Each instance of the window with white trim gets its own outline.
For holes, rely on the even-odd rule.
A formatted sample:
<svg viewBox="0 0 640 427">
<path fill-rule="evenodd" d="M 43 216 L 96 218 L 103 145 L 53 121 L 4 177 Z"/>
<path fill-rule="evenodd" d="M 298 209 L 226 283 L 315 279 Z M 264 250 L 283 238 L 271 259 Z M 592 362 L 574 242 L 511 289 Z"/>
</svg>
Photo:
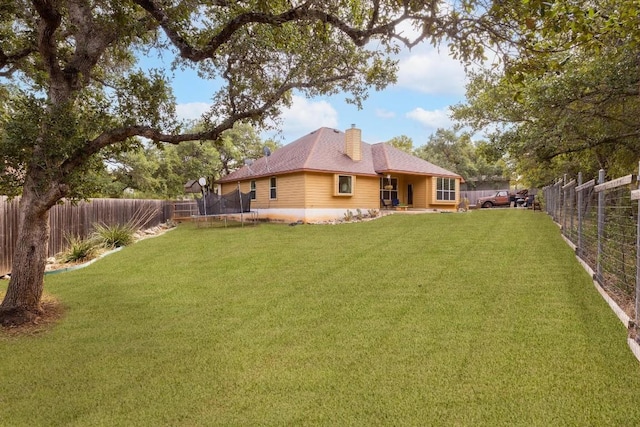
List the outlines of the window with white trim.
<svg viewBox="0 0 640 427">
<path fill-rule="evenodd" d="M 273 200 L 277 199 L 277 181 L 276 177 L 271 177 L 270 180 L 270 199 Z"/>
<path fill-rule="evenodd" d="M 256 182 L 255 180 L 251 180 L 250 183 L 250 192 L 251 200 L 256 200 Z"/>
<path fill-rule="evenodd" d="M 456 180 L 452 178 L 445 178 L 437 177 L 436 194 L 436 201 L 456 201 Z"/>
</svg>

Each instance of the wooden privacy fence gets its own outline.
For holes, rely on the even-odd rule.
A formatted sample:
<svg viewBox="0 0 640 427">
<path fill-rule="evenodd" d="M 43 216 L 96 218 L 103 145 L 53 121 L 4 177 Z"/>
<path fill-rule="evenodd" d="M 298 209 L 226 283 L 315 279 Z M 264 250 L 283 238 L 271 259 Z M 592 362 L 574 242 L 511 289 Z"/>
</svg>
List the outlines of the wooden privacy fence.
<svg viewBox="0 0 640 427">
<path fill-rule="evenodd" d="M 171 201 L 157 200 L 115 199 L 92 199 L 75 205 L 69 202 L 54 206 L 50 212 L 50 239 L 48 253 L 52 256 L 66 249 L 67 241 L 66 236 L 85 237 L 92 232 L 95 224 L 114 225 L 118 224 L 122 225 L 132 221 L 141 223 L 135 224 L 141 228 L 150 228 L 165 222 L 171 218 L 173 205 Z M 12 259 L 17 237 L 18 213 L 19 197 L 10 201 L 5 196 L 0 196 L 0 276 L 10 272 Z"/>
<path fill-rule="evenodd" d="M 640 241 L 640 219 L 638 214 L 640 202 L 640 194 L 637 175 L 630 175 L 607 181 L 605 177 L 605 171 L 601 170 L 598 177 L 587 181 L 579 174 L 575 179 L 566 176 L 544 189 L 545 209 L 561 227 L 563 236 L 575 246 L 576 255 L 592 270 L 594 279 L 628 316 L 635 325 L 640 325 L 640 252 L 638 248 Z"/>
</svg>

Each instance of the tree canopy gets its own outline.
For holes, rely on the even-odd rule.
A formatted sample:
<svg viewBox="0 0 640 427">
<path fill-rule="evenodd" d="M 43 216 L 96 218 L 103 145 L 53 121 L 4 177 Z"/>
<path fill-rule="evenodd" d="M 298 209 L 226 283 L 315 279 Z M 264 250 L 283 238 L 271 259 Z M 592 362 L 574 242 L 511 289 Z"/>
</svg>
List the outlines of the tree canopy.
<svg viewBox="0 0 640 427">
<path fill-rule="evenodd" d="M 115 190 L 111 196 L 122 197 L 125 190 L 132 197 L 155 198 L 178 198 L 184 196 L 184 185 L 187 181 L 204 177 L 211 181 L 219 178 L 244 164 L 244 160 L 262 157 L 264 148 L 274 150 L 280 147 L 280 143 L 273 141 L 262 141 L 253 127 L 247 124 L 239 123 L 222 134 L 221 140 L 217 144 L 212 141 L 189 141 L 175 145 L 158 146 L 153 144 L 146 144 L 139 149 L 125 152 L 114 157 L 114 163 L 109 173 L 113 184 L 104 186 L 104 191 Z"/>
<path fill-rule="evenodd" d="M 488 143 L 483 150 L 496 158 L 504 155 L 531 184 L 538 186 L 547 184 L 565 173 L 575 174 L 580 171 L 595 177 L 598 169 L 605 168 L 611 176 L 635 172 L 640 154 L 640 98 L 639 27 L 637 2 L 623 0 L 614 2 L 606 1 L 596 3 L 523 1 L 521 10 L 514 8 L 512 26 L 495 29 L 504 36 L 502 42 L 495 43 L 502 55 L 503 67 L 483 70 L 472 74 L 467 90 L 467 102 L 454 108 L 454 118 L 478 131 L 482 129 L 487 132 Z"/>
<path fill-rule="evenodd" d="M 594 56 L 577 53 L 565 62 L 563 70 L 541 76 L 530 76 L 517 83 L 504 76 L 488 73 L 476 75 L 468 89 L 468 105 L 455 107 L 455 116 L 479 129 L 489 125 L 494 126 L 489 136 L 495 153 L 507 153 L 523 171 L 538 176 L 539 183 L 547 183 L 563 173 L 582 171 L 595 176 L 598 168 L 605 168 L 615 174 L 635 169 L 640 155 L 640 127 L 639 66 L 634 54 L 622 53 Z"/>
<path fill-rule="evenodd" d="M 436 133 L 430 136 L 426 144 L 417 148 L 414 152 L 416 156 L 456 173 L 460 175 L 466 180 L 482 176 L 494 177 L 510 176 L 506 166 L 501 160 L 488 161 L 482 151 L 472 140 L 469 132 L 462 132 L 458 129 L 446 129 L 438 128 Z M 482 147 L 484 143 L 477 144 Z"/>
<path fill-rule="evenodd" d="M 405 135 L 401 135 L 392 138 L 386 143 L 410 154 L 413 152 L 413 140 L 409 137 Z"/>
</svg>

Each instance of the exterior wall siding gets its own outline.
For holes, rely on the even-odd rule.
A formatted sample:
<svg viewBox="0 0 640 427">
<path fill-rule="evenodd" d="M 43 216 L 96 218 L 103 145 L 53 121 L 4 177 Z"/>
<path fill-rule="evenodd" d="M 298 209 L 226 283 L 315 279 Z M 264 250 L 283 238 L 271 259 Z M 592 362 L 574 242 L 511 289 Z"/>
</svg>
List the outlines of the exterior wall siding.
<svg viewBox="0 0 640 427">
<path fill-rule="evenodd" d="M 415 177 L 411 182 L 413 185 L 413 207 L 420 208 L 428 208 L 429 204 L 427 201 L 428 187 L 427 183 L 430 178 L 420 177 Z"/>
<path fill-rule="evenodd" d="M 305 177 L 303 173 L 283 175 L 276 176 L 276 199 L 270 199 L 270 181 L 271 177 L 266 177 L 256 178 L 256 199 L 251 201 L 251 209 L 257 209 L 280 208 L 298 208 L 304 206 L 304 199 Z M 223 183 L 221 187 L 221 194 L 225 194 L 237 190 L 238 183 Z M 240 192 L 247 193 L 251 191 L 250 184 L 251 180 L 240 182 Z"/>
<path fill-rule="evenodd" d="M 380 208 L 379 195 L 379 177 L 354 176 L 354 188 L 352 196 L 336 196 L 334 191 L 335 179 L 335 174 L 303 172 L 277 176 L 277 197 L 274 201 L 269 198 L 270 192 L 270 177 L 256 178 L 256 199 L 251 202 L 251 210 L 257 211 L 259 219 L 268 219 L 289 222 L 302 221 L 325 221 L 342 217 L 347 210 L 360 210 L 376 209 Z M 219 193 L 224 194 L 237 190 L 238 183 L 223 183 Z M 240 192 L 246 193 L 251 191 L 250 180 L 240 182 Z"/>
<path fill-rule="evenodd" d="M 337 196 L 335 187 L 336 183 L 335 174 L 327 173 L 302 172 L 277 176 L 277 199 L 270 200 L 270 177 L 256 178 L 256 199 L 252 201 L 251 209 L 258 212 L 259 218 L 289 222 L 301 220 L 307 222 L 331 220 L 342 217 L 347 210 L 357 210 L 380 209 L 380 178 L 376 176 L 355 176 L 353 196 Z M 460 180 L 456 178 L 456 201 L 436 201 L 437 177 L 401 175 L 393 177 L 398 179 L 398 197 L 401 203 L 406 204 L 408 200 L 407 188 L 410 183 L 413 187 L 413 200 L 412 207 L 422 209 L 456 210 L 460 197 Z M 237 183 L 222 183 L 221 193 L 224 194 L 237 189 Z M 241 192 L 246 193 L 250 191 L 250 180 L 240 182 Z"/>
<path fill-rule="evenodd" d="M 380 204 L 379 199 L 379 177 L 355 176 L 354 188 L 352 196 L 335 196 L 335 174 L 308 173 L 306 176 L 306 191 L 307 197 L 304 207 L 310 209 L 371 209 L 378 208 Z"/>
</svg>

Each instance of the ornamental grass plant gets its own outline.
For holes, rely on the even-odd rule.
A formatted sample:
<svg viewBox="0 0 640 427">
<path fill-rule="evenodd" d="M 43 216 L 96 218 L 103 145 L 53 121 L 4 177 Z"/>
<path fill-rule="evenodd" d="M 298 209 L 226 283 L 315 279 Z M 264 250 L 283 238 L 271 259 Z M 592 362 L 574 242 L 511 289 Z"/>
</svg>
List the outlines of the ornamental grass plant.
<svg viewBox="0 0 640 427">
<path fill-rule="evenodd" d="M 116 248 L 129 245 L 134 243 L 136 230 L 134 227 L 129 224 L 114 224 L 110 225 L 102 224 L 95 224 L 93 233 L 92 235 L 94 240 L 100 242 L 101 245 L 106 248 Z"/>
<path fill-rule="evenodd" d="M 626 330 L 605 303 L 548 216 L 536 211 L 505 209 L 451 214 L 389 215 L 373 221 L 328 226 L 263 224 L 241 227 L 180 225 L 175 231 L 153 239 L 141 241 L 80 270 L 47 277 L 45 289 L 65 306 L 64 317 L 54 326 L 33 336 L 0 335 L 0 425 L 187 425 L 191 426 L 268 425 L 457 425 L 461 426 L 640 425 L 640 366 L 626 345 Z"/>
<path fill-rule="evenodd" d="M 91 238 L 83 238 L 71 235 L 67 235 L 66 237 L 68 248 L 57 256 L 61 263 L 74 263 L 88 261 L 98 256 L 99 248 L 98 242 Z"/>
</svg>

